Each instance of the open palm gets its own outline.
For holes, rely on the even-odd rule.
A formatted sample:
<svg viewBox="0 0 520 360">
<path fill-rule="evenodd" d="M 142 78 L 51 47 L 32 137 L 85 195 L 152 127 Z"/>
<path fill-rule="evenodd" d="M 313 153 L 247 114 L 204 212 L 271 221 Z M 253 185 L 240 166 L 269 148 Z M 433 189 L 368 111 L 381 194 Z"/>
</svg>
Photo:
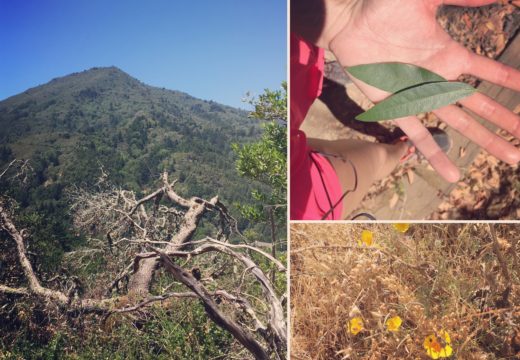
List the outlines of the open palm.
<svg viewBox="0 0 520 360">
<path fill-rule="evenodd" d="M 520 91 L 520 71 L 481 56 L 475 55 L 450 38 L 436 21 L 435 16 L 438 7 L 441 3 L 465 6 L 479 6 L 497 2 L 488 0 L 395 0 L 390 1 L 374 0 L 363 0 L 355 7 L 349 20 L 342 24 L 340 19 L 337 31 L 328 45 L 342 65 L 347 66 L 362 64 L 384 62 L 398 62 L 414 64 L 435 72 L 450 80 L 455 80 L 460 74 L 470 74 L 499 85 Z M 511 164 L 516 164 L 520 159 L 520 151 L 506 141 L 489 131 L 460 108 L 453 104 L 433 111 L 439 118 L 498 158 Z M 394 120 L 414 143 L 431 164 L 446 180 L 454 182 L 460 177 L 458 169 L 439 148 L 426 129 L 416 117 L 411 116 Z M 520 138 L 520 118 L 510 111 L 485 95 L 477 93 L 459 102 L 465 107 Z M 390 94 L 353 79 L 370 99 L 376 102 L 385 98 Z"/>
</svg>

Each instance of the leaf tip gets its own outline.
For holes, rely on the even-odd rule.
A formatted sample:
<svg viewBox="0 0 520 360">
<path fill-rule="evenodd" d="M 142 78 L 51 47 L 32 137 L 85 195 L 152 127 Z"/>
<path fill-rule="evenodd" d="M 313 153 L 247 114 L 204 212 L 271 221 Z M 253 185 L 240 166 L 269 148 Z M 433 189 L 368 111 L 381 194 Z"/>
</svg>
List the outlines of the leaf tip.
<svg viewBox="0 0 520 360">
<path fill-rule="evenodd" d="M 355 117 L 356 120 L 366 122 L 367 120 L 366 116 L 367 112 L 366 110 L 365 112 L 364 112 L 360 114 Z"/>
</svg>

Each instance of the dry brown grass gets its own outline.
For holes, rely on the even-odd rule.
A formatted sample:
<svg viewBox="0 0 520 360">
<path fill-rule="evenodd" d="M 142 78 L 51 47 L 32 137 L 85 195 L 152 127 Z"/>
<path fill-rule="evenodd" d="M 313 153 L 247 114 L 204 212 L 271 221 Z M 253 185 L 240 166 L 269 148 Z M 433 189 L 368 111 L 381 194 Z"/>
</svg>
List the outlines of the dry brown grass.
<svg viewBox="0 0 520 360">
<path fill-rule="evenodd" d="M 520 277 L 517 240 L 520 236 L 520 225 L 492 225 L 496 231 L 495 242 L 488 224 L 412 224 L 406 235 L 399 233 L 389 224 L 291 224 L 291 359 L 429 359 L 423 347 L 425 337 L 444 328 L 451 336 L 453 351 L 452 359 L 520 359 Z M 365 330 L 354 336 L 347 331 L 346 324 L 357 313 L 363 318 Z M 398 314 L 404 321 L 397 334 L 385 331 L 385 319 Z M 374 232 L 374 245 L 369 247 L 357 243 L 363 228 Z"/>
</svg>

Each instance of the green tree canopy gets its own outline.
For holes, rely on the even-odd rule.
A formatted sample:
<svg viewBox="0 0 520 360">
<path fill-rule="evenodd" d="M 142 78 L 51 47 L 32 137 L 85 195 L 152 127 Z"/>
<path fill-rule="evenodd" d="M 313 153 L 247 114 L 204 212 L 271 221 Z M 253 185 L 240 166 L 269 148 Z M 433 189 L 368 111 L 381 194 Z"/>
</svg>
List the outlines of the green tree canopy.
<svg viewBox="0 0 520 360">
<path fill-rule="evenodd" d="M 247 101 L 255 108 L 248 116 L 263 121 L 263 133 L 259 141 L 243 145 L 233 144 L 233 149 L 238 157 L 236 164 L 239 174 L 250 179 L 257 180 L 269 186 L 269 192 L 261 191 L 257 189 L 253 190 L 252 195 L 256 201 L 255 205 L 241 206 L 242 214 L 251 219 L 259 219 L 265 217 L 264 207 L 276 207 L 279 218 L 285 218 L 287 173 L 286 169 L 287 149 L 287 86 L 284 81 L 279 91 L 266 89 L 258 98 L 252 98 Z"/>
</svg>

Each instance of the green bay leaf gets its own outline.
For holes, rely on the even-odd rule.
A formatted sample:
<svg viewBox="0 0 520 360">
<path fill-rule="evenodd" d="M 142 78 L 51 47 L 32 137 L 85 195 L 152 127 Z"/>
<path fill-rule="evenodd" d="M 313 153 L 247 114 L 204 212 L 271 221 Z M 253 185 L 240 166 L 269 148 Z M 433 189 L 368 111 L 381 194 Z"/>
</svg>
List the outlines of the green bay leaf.
<svg viewBox="0 0 520 360">
<path fill-rule="evenodd" d="M 409 64 L 394 62 L 387 62 L 385 63 L 378 63 L 358 65 L 344 68 L 345 70 L 358 79 L 370 85 L 391 93 L 395 93 L 402 90 L 425 83 L 438 82 L 447 81 L 443 77 L 421 67 Z"/>
<path fill-rule="evenodd" d="M 372 108 L 356 117 L 357 120 L 368 122 L 373 122 L 385 120 L 389 120 L 434 110 L 447 105 L 451 104 L 476 92 L 476 89 L 467 84 L 459 82 L 437 82 L 433 83 L 428 83 L 420 85 L 404 90 L 393 95 L 379 103 Z"/>
</svg>

